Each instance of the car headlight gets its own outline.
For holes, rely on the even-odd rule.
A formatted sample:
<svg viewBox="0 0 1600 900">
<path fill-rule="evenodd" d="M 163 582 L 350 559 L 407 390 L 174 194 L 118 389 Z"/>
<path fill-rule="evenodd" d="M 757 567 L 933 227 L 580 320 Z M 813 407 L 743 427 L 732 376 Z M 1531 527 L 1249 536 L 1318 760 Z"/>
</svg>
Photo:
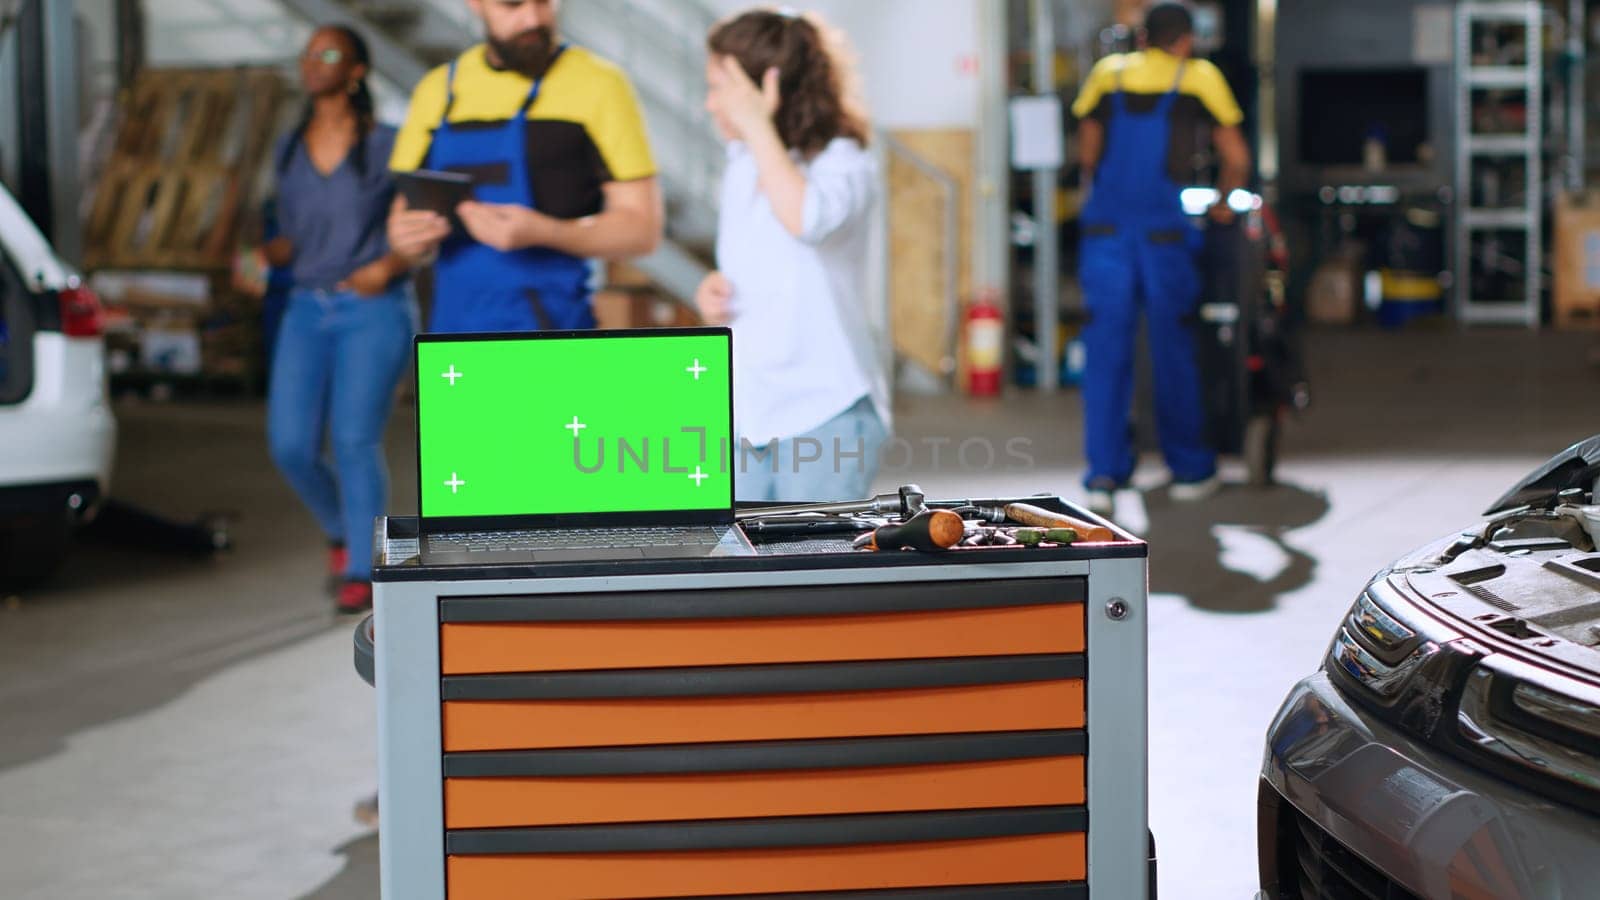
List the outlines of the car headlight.
<svg viewBox="0 0 1600 900">
<path fill-rule="evenodd" d="M 1555 677 L 1548 670 L 1500 655 L 1486 659 L 1470 673 L 1462 692 L 1457 719 L 1460 739 L 1473 749 L 1540 776 L 1557 779 L 1587 791 L 1600 792 L 1600 691 Z"/>
<path fill-rule="evenodd" d="M 1494 652 L 1429 614 L 1403 592 L 1391 570 L 1373 581 L 1351 607 L 1329 647 L 1324 667 L 1340 692 L 1392 726 L 1425 743 L 1560 802 L 1600 810 L 1600 691 L 1547 669 Z"/>
<path fill-rule="evenodd" d="M 1388 577 L 1381 577 L 1370 584 L 1352 606 L 1330 646 L 1328 661 L 1330 665 L 1377 697 L 1391 699 L 1401 695 L 1408 681 L 1448 644 L 1461 636 L 1421 612 L 1406 599 Z"/>
<path fill-rule="evenodd" d="M 1394 661 L 1414 653 L 1418 648 L 1417 631 L 1403 623 L 1376 600 L 1375 593 L 1385 591 L 1389 586 L 1387 580 L 1373 585 L 1358 598 L 1350 613 L 1348 623 L 1355 633 L 1367 639 L 1378 653 L 1388 656 Z M 1391 598 L 1390 605 L 1398 605 Z"/>
</svg>

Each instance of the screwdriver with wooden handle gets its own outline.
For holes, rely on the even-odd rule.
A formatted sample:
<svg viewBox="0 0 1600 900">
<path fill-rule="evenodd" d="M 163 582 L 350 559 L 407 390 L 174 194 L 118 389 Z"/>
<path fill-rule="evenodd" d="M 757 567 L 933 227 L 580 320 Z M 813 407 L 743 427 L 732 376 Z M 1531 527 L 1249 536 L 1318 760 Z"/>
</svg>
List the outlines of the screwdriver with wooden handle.
<svg viewBox="0 0 1600 900">
<path fill-rule="evenodd" d="M 1113 542 L 1121 539 L 1110 528 L 1026 503 L 1012 503 L 1005 506 L 1005 513 L 1009 519 L 1023 525 L 1047 528 L 1070 528 L 1076 532 L 1081 542 Z"/>
<path fill-rule="evenodd" d="M 852 545 L 858 549 L 882 550 L 910 549 L 924 551 L 936 551 L 948 549 L 956 545 L 964 536 L 965 524 L 961 516 L 953 511 L 929 509 L 919 513 L 902 523 L 885 525 L 858 537 Z"/>
</svg>

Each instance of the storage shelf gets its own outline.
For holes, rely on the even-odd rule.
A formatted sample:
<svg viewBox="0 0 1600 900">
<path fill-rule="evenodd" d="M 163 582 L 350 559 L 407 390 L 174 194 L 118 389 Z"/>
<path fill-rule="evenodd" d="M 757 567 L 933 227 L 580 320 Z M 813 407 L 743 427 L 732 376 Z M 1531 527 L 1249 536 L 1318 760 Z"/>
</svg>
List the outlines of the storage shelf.
<svg viewBox="0 0 1600 900">
<path fill-rule="evenodd" d="M 1475 22 L 1515 24 L 1526 24 L 1529 20 L 1528 4 L 1523 0 L 1501 0 L 1501 2 L 1465 2 L 1458 5 L 1458 13 L 1468 16 Z"/>
<path fill-rule="evenodd" d="M 1467 140 L 1467 151 L 1474 155 L 1522 156 L 1535 152 L 1536 144 L 1535 140 L 1521 133 L 1512 135 L 1470 135 Z"/>
<path fill-rule="evenodd" d="M 1457 221 L 1453 267 L 1462 273 L 1454 288 L 1456 314 L 1463 323 L 1538 326 L 1540 315 L 1540 291 L 1542 210 L 1537 207 L 1543 179 L 1543 4 L 1537 0 L 1499 0 L 1495 2 L 1469 2 L 1455 7 L 1456 195 L 1464 204 Z M 1472 296 L 1473 235 L 1496 231 L 1513 233 L 1526 245 L 1521 296 L 1489 299 Z M 1477 185 L 1474 168 L 1505 162 L 1524 165 L 1529 195 L 1525 206 L 1512 208 L 1470 208 Z M 1519 92 L 1526 98 L 1522 127 L 1513 133 L 1474 134 L 1474 111 L 1480 99 L 1474 93 L 1486 89 L 1506 89 Z M 1519 25 L 1524 62 L 1474 65 L 1474 28 L 1483 25 Z M 1514 57 L 1519 50 L 1501 55 Z"/>
<path fill-rule="evenodd" d="M 1526 68 L 1501 66 L 1483 66 L 1470 69 L 1466 80 L 1472 87 L 1483 88 L 1524 89 L 1528 87 L 1529 73 Z"/>
<path fill-rule="evenodd" d="M 1488 324 L 1533 326 L 1538 324 L 1538 312 L 1536 308 L 1531 308 L 1525 300 L 1508 298 L 1501 300 L 1489 300 L 1475 299 L 1461 309 L 1460 316 L 1463 321 L 1469 324 Z"/>
<path fill-rule="evenodd" d="M 1532 227 L 1533 212 L 1526 209 L 1469 209 L 1462 213 L 1462 223 L 1466 228 L 1481 230 L 1499 230 L 1526 229 Z"/>
</svg>

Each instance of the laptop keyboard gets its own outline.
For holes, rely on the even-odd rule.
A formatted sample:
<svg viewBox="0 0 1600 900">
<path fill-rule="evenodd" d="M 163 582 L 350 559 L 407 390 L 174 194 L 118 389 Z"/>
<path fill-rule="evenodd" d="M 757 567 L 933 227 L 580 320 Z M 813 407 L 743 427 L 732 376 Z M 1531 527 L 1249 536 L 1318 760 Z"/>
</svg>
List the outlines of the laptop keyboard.
<svg viewBox="0 0 1600 900">
<path fill-rule="evenodd" d="M 429 547 L 433 550 L 482 552 L 527 551 L 573 549 L 596 549 L 714 545 L 721 540 L 727 528 L 710 526 L 658 527 L 626 528 L 542 529 L 510 531 L 441 533 L 429 536 Z"/>
</svg>

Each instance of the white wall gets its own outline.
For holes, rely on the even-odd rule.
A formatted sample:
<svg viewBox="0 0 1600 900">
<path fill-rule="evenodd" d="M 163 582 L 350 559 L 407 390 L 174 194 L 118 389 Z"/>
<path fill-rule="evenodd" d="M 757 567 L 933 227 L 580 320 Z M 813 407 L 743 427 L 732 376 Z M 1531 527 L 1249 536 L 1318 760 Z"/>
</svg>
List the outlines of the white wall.
<svg viewBox="0 0 1600 900">
<path fill-rule="evenodd" d="M 944 128 L 978 128 L 980 108 L 978 3 L 998 0 L 805 0 L 791 3 L 796 9 L 817 11 L 849 36 L 857 53 L 864 90 L 875 125 L 891 129 Z M 730 14 L 754 5 L 746 0 L 708 0 L 708 5 L 720 14 Z"/>
</svg>

